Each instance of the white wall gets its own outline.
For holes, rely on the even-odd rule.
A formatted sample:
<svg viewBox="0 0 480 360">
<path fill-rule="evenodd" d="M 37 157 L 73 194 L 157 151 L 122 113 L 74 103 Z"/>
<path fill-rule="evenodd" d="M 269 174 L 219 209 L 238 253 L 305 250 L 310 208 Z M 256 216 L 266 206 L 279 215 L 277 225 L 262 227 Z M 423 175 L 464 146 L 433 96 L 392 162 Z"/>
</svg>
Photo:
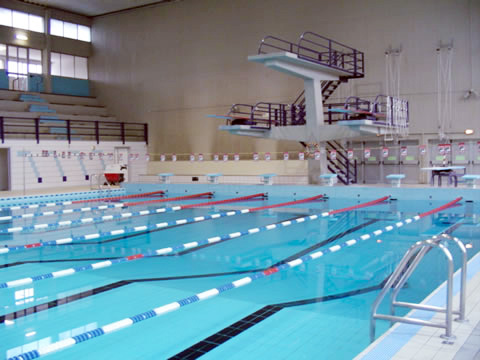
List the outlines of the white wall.
<svg viewBox="0 0 480 360">
<path fill-rule="evenodd" d="M 114 147 L 130 147 L 130 154 L 138 154 L 138 158 L 128 160 L 132 182 L 138 181 L 140 174 L 146 173 L 147 162 L 146 157 L 146 144 L 138 142 L 129 142 L 124 145 L 120 142 L 102 142 L 98 145 L 94 142 L 82 141 L 74 142 L 70 145 L 65 141 L 42 141 L 38 144 L 31 140 L 6 140 L 1 148 L 10 148 L 11 178 L 11 190 L 23 190 L 25 178 L 25 189 L 35 189 L 84 185 L 88 186 L 91 182 L 85 179 L 85 175 L 102 173 L 105 165 L 114 164 L 114 159 L 109 157 L 108 153 L 114 153 Z M 82 161 L 76 154 L 81 152 L 86 153 Z M 42 157 L 42 151 L 47 151 L 51 154 L 47 157 Z M 38 177 L 42 177 L 42 183 L 38 183 Z M 105 154 L 101 160 L 99 153 Z M 63 176 L 67 176 L 67 181 L 63 181 Z M 90 160 L 90 153 L 94 154 Z M 52 153 L 56 151 L 57 157 Z M 70 158 L 67 156 L 70 151 Z"/>
<path fill-rule="evenodd" d="M 92 79 L 102 100 L 121 121 L 149 122 L 152 138 L 150 151 L 156 153 L 166 152 L 187 153 L 278 151 L 299 149 L 298 144 L 238 137 L 216 130 L 223 121 L 205 118 L 206 114 L 224 114 L 232 103 L 254 103 L 261 100 L 289 102 L 294 99 L 303 86 L 302 82 L 247 61 L 247 56 L 256 53 L 259 42 L 265 35 L 272 34 L 294 41 L 302 31 L 311 30 L 366 52 L 366 77 L 341 86 L 335 96 L 355 95 L 369 97 L 385 91 L 385 50 L 390 46 L 404 48 L 401 68 L 401 94 L 411 102 L 411 133 L 436 133 L 437 121 L 436 106 L 436 47 L 441 42 L 454 41 L 453 81 L 455 117 L 448 130 L 452 132 L 463 132 L 466 127 L 474 128 L 480 134 L 480 123 L 476 117 L 480 111 L 480 100 L 462 101 L 462 96 L 467 89 L 480 87 L 480 2 L 476 0 L 364 0 L 342 0 L 338 1 L 316 0 L 186 0 L 179 2 L 94 19 L 92 40 L 95 51 L 90 63 Z"/>
</svg>

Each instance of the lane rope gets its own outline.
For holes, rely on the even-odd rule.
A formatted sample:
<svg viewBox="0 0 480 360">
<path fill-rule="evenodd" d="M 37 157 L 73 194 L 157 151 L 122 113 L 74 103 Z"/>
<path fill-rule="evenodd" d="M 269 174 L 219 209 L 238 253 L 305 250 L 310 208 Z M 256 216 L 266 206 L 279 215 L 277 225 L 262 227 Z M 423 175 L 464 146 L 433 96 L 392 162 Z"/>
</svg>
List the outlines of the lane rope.
<svg viewBox="0 0 480 360">
<path fill-rule="evenodd" d="M 177 310 L 188 305 L 214 297 L 224 292 L 250 284 L 255 281 L 274 274 L 300 265 L 322 257 L 327 254 L 336 252 L 344 248 L 349 247 L 366 240 L 419 220 L 447 208 L 463 199 L 461 197 L 443 206 L 401 221 L 396 222 L 394 226 L 390 225 L 367 234 L 361 236 L 310 254 L 295 259 L 280 265 L 269 268 L 265 270 L 256 272 L 251 275 L 196 294 L 158 307 L 130 317 L 122 319 L 72 337 L 58 341 L 31 351 L 26 352 L 18 356 L 11 357 L 7 360 L 16 360 L 35 359 L 57 351 L 63 350 L 67 348 L 103 335 L 111 333 L 128 327 L 132 325 L 148 319 L 164 315 Z"/>
<path fill-rule="evenodd" d="M 132 195 L 126 195 L 122 196 L 116 196 L 92 199 L 89 199 L 74 201 L 52 202 L 39 204 L 34 204 L 18 206 L 15 206 L 0 208 L 0 211 L 13 211 L 27 209 L 34 209 L 47 207 L 62 206 L 66 206 L 79 203 L 93 201 L 102 201 L 102 200 L 106 201 L 116 199 L 121 199 L 127 197 L 131 197 Z M 139 195 L 146 196 L 158 193 L 160 192 L 149 192 L 151 193 L 136 194 L 132 194 L 135 195 Z M 161 191 L 162 195 L 165 192 Z M 4 218 L 0 218 L 1 221 Z M 119 190 L 114 190 L 117 191 Z"/>
<path fill-rule="evenodd" d="M 84 265 L 33 276 L 1 283 L 0 284 L 0 289 L 5 288 L 11 288 L 25 285 L 42 280 L 69 276 L 81 272 L 109 267 L 117 264 L 134 261 L 139 259 L 168 254 L 228 240 L 244 236 L 286 227 L 292 225 L 324 218 L 330 215 L 336 214 L 379 204 L 388 199 L 388 196 L 376 200 L 340 209 L 334 210 L 297 218 L 293 220 L 284 221 L 278 224 L 270 224 L 250 229 L 212 237 L 204 240 L 186 243 L 175 246 L 158 249 L 123 257 L 116 259 L 97 262 Z M 269 205 L 268 208 L 292 205 L 292 203 L 303 203 L 309 201 L 313 201 L 322 197 L 322 194 L 311 198 L 279 204 Z M 246 213 L 258 211 L 265 207 L 259 207 L 251 209 L 245 209 L 237 211 L 232 211 L 230 216 L 240 213 Z M 226 212 L 224 216 L 228 216 Z"/>
<path fill-rule="evenodd" d="M 114 201 L 127 199 L 136 198 L 146 197 L 154 195 L 164 195 L 165 193 L 164 191 L 160 190 L 158 191 L 150 192 L 138 194 L 133 194 L 114 197 L 99 198 L 93 199 L 88 199 L 72 201 L 72 204 L 76 204 L 94 202 Z"/>
<path fill-rule="evenodd" d="M 108 231 L 76 236 L 54 240 L 47 241 L 9 247 L 7 245 L 0 249 L 0 254 L 6 254 L 10 252 L 19 251 L 48 246 L 63 245 L 78 241 L 97 239 L 103 237 L 122 235 L 126 235 L 138 232 L 150 231 L 161 228 L 165 228 L 178 225 L 184 225 L 190 223 L 219 218 L 220 217 L 236 215 L 236 212 L 226 212 L 225 214 L 219 213 L 202 217 L 188 218 L 176 220 L 149 225 L 144 225 L 132 227 L 126 227 Z M 254 194 L 237 198 L 194 204 L 197 206 L 204 206 L 236 202 L 257 197 L 264 197 L 264 194 Z M 177 211 L 181 210 L 185 207 L 182 205 L 169 208 L 159 208 L 155 210 L 145 210 L 138 212 L 141 215 L 145 215 L 157 213 L 163 213 L 167 211 Z M 131 218 L 133 213 L 123 213 L 121 217 L 122 219 Z"/>
<path fill-rule="evenodd" d="M 21 227 L 21 226 L 12 227 L 4 229 L 0 229 L 0 234 L 13 233 L 17 233 L 42 229 L 43 230 L 54 230 L 60 228 L 60 227 L 65 228 L 77 225 L 102 223 L 102 222 L 122 219 L 126 217 L 150 215 L 155 213 L 180 210 L 177 207 L 162 208 L 166 211 L 159 211 L 160 208 L 127 213 L 122 213 L 111 215 L 107 215 L 96 217 L 85 218 L 74 220 L 65 220 L 53 223 L 45 223 Z M 87 212 L 91 212 L 97 210 L 102 210 L 114 208 L 118 209 L 127 207 L 127 203 L 119 203 L 115 204 L 103 205 L 92 207 L 87 207 L 46 212 L 38 214 L 27 214 L 17 215 L 16 218 L 34 218 L 40 216 L 46 216 Z M 213 196 L 213 193 L 208 192 L 204 193 L 161 199 L 165 202 L 178 201 L 190 199 L 196 199 L 204 197 L 209 197 Z M 194 204 L 199 206 L 202 204 Z"/>
</svg>

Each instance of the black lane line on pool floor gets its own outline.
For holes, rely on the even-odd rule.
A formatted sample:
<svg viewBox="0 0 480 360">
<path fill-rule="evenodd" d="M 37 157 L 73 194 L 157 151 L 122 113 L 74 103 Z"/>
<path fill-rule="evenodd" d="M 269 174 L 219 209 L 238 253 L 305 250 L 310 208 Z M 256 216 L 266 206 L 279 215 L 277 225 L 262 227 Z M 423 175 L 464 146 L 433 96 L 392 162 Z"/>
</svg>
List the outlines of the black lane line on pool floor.
<svg viewBox="0 0 480 360">
<path fill-rule="evenodd" d="M 382 289 L 392 274 L 390 274 L 379 284 L 368 287 L 337 294 L 307 299 L 300 300 L 267 305 L 260 309 L 212 335 L 200 341 L 186 349 L 169 358 L 168 360 L 185 360 L 196 359 L 227 341 L 266 319 L 285 308 L 312 304 L 316 303 L 336 300 L 344 298 L 363 294 Z M 450 234 L 464 224 L 457 222 L 442 233 Z M 414 260 L 414 258 L 412 258 L 406 268 L 405 271 Z M 280 261 L 278 264 L 284 263 Z"/>
<path fill-rule="evenodd" d="M 388 277 L 379 284 L 364 288 L 354 290 L 343 293 L 283 303 L 268 305 L 243 318 L 229 326 L 206 338 L 200 341 L 186 349 L 169 358 L 169 360 L 179 360 L 196 359 L 227 341 L 270 317 L 285 308 L 299 306 L 321 302 L 336 300 L 357 295 L 363 294 L 381 289 L 388 278 Z"/>
<path fill-rule="evenodd" d="M 0 264 L 0 269 L 28 264 L 45 263 L 70 262 L 109 260 L 113 260 L 118 259 L 125 256 L 112 256 L 114 257 L 90 258 L 67 259 L 35 260 L 31 260 L 19 261 L 11 263 L 4 264 Z M 232 237 L 231 239 L 227 239 L 220 242 L 199 246 L 195 248 L 184 250 L 177 253 L 151 256 L 148 258 L 181 256 L 193 252 L 198 251 L 206 247 L 216 245 L 223 243 L 227 241 L 237 239 Z M 111 240 L 119 240 L 125 238 L 129 238 L 142 235 L 143 233 L 133 234 L 127 235 L 113 239 Z M 294 217 L 276 222 L 277 225 L 284 221 L 294 221 L 297 217 Z M 169 228 L 162 228 L 149 232 L 164 230 Z M 92 245 L 92 243 L 87 243 L 89 244 L 82 243 L 82 245 Z M 171 228 L 183 225 L 182 224 L 170 227 Z M 302 214 L 302 215 L 298 217 L 308 216 Z M 72 245 L 74 243 L 71 243 L 66 246 Z M 80 245 L 80 243 L 76 243 L 76 245 Z"/>
<path fill-rule="evenodd" d="M 206 274 L 190 275 L 171 277 L 147 278 L 140 279 L 122 280 L 89 290 L 37 305 L 0 316 L 0 324 L 5 322 L 5 320 L 12 320 L 20 318 L 69 303 L 98 294 L 125 286 L 133 283 L 161 281 L 180 280 L 213 277 L 235 275 L 250 273 L 264 270 L 268 268 L 264 268 L 258 269 L 242 270 L 230 272 Z M 369 225 L 371 221 L 358 225 L 339 234 L 333 236 L 322 242 L 325 245 L 338 239 L 340 235 L 345 236 L 351 233 L 359 230 Z M 177 256 L 177 254 L 172 254 L 172 256 Z"/>
</svg>

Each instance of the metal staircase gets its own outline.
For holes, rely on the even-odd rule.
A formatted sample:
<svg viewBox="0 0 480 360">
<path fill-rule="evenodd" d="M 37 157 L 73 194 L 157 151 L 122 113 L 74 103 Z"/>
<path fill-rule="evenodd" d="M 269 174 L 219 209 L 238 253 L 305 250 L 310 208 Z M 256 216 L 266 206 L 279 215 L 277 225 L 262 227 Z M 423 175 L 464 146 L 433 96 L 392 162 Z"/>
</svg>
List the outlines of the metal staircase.
<svg viewBox="0 0 480 360">
<path fill-rule="evenodd" d="M 375 327 L 377 319 L 386 320 L 390 321 L 392 325 L 396 322 L 441 328 L 445 330 L 445 334 L 440 337 L 445 339 L 444 343 L 451 344 L 455 338 L 452 334 L 452 314 L 458 315 L 457 321 L 465 321 L 466 285 L 467 256 L 466 249 L 463 243 L 457 238 L 444 233 L 440 237 L 435 236 L 430 239 L 418 242 L 411 246 L 402 259 L 395 270 L 386 282 L 382 290 L 374 302 L 372 308 L 370 322 L 370 339 L 373 343 L 375 339 Z M 438 248 L 444 255 L 447 261 L 447 279 L 446 306 L 442 307 L 413 303 L 397 301 L 398 294 L 414 271 L 427 253 L 434 248 Z M 453 277 L 454 269 L 453 258 L 447 246 L 441 243 L 444 241 L 450 241 L 455 243 L 459 248 L 462 253 L 461 282 L 460 285 L 460 302 L 458 310 L 453 310 Z M 445 313 L 445 320 L 443 323 L 424 320 L 407 316 L 403 317 L 395 315 L 395 307 L 403 307 L 436 312 Z M 393 289 L 390 299 L 390 315 L 377 313 L 378 308 L 390 289 Z"/>
<path fill-rule="evenodd" d="M 327 159 L 328 163 L 327 167 L 330 172 L 337 175 L 337 179 L 345 185 L 356 184 L 358 180 L 357 165 L 356 159 L 352 160 L 348 159 L 348 150 L 343 147 L 339 142 L 334 140 L 326 142 Z M 334 160 L 330 155 L 333 152 L 335 152 L 336 156 Z"/>
</svg>

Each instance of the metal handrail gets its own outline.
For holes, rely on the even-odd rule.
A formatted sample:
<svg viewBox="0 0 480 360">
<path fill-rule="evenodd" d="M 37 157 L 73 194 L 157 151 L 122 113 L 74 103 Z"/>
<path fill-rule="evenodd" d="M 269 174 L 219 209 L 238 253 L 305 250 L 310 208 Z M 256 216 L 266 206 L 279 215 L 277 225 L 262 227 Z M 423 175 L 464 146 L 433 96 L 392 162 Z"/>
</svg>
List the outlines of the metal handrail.
<svg viewBox="0 0 480 360">
<path fill-rule="evenodd" d="M 391 321 L 391 323 L 398 322 L 441 328 L 445 329 L 445 335 L 441 336 L 446 339 L 446 343 L 450 343 L 455 338 L 452 334 L 452 314 L 459 314 L 458 322 L 465 320 L 466 273 L 466 264 L 467 260 L 465 247 L 459 239 L 443 233 L 441 237 L 445 239 L 454 241 L 459 247 L 463 254 L 462 263 L 460 306 L 458 311 L 453 310 L 453 273 L 454 269 L 453 258 L 450 252 L 446 246 L 440 243 L 439 237 L 417 242 L 409 248 L 393 273 L 386 282 L 383 288 L 372 305 L 370 324 L 370 338 L 373 343 L 375 337 L 375 331 L 376 319 L 387 320 Z M 434 247 L 440 248 L 447 260 L 447 285 L 446 308 L 405 302 L 397 302 L 396 299 L 400 290 L 428 251 Z M 398 306 L 437 312 L 446 313 L 445 324 L 407 317 L 394 316 L 394 306 Z M 377 311 L 379 306 L 392 286 L 394 289 L 391 300 L 390 315 L 378 314 Z"/>
<path fill-rule="evenodd" d="M 143 123 L 104 121 L 63 119 L 55 115 L 56 119 L 51 119 L 38 117 L 36 118 L 12 116 L 2 116 L 2 141 L 10 135 L 15 135 L 34 136 L 38 144 L 42 137 L 51 136 L 65 136 L 70 144 L 73 136 L 89 136 L 95 139 L 99 144 L 101 137 L 114 137 L 121 138 L 123 142 L 126 137 L 135 139 L 135 141 L 145 141 L 148 145 L 148 124 Z M 62 132 L 51 132 L 52 129 L 62 130 Z M 81 131 L 76 133 L 75 129 Z"/>
</svg>

